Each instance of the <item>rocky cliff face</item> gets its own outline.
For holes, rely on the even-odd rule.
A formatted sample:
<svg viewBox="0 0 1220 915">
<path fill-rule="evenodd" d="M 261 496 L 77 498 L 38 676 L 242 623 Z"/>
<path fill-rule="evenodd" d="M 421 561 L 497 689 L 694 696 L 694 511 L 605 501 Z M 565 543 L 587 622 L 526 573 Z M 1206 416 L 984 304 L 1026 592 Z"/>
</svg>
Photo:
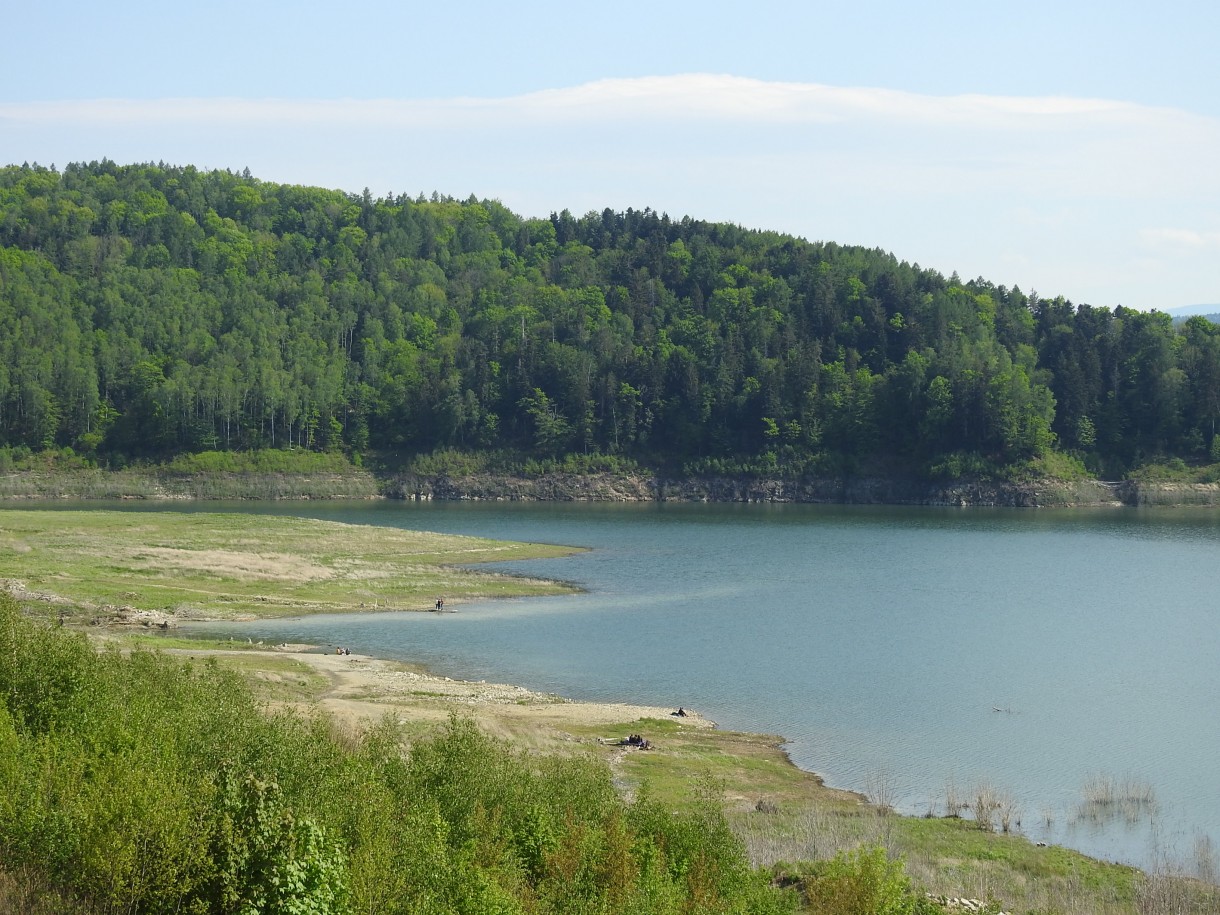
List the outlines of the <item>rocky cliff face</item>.
<svg viewBox="0 0 1220 915">
<path fill-rule="evenodd" d="M 401 476 L 389 482 L 386 492 L 389 497 L 422 500 L 556 501 L 670 501 L 693 502 L 879 504 L 1022 507 L 1137 504 L 1220 504 L 1220 487 L 1210 486 L 1207 493 L 1194 491 L 1201 483 L 1186 491 L 1164 494 L 1164 501 L 1147 486 L 1127 483 L 1044 481 L 1014 484 L 981 482 L 929 483 L 925 481 L 870 477 L 802 481 L 719 478 L 679 479 L 630 475 L 587 475 L 552 474 L 535 477 L 476 475 L 461 477 Z M 1188 502 L 1173 501 L 1179 497 Z"/>
<path fill-rule="evenodd" d="M 390 480 L 385 490 L 387 497 L 413 500 L 559 501 L 624 502 L 633 501 L 651 501 L 658 498 L 657 480 L 645 476 L 602 474 L 590 475 L 552 474 L 535 477 L 477 474 L 462 477 L 405 475 Z"/>
<path fill-rule="evenodd" d="M 777 479 L 712 478 L 674 478 L 621 474 L 552 474 L 535 477 L 483 474 L 458 477 L 410 475 L 377 478 L 363 470 L 349 474 L 204 474 L 169 477 L 151 472 L 90 471 L 62 474 L 0 473 L 0 499 L 118 499 L 263 500 L 392 498 L 414 500 L 557 501 L 617 502 L 665 501 L 682 502 L 864 504 L 1031 507 L 1124 505 L 1141 506 L 1220 506 L 1220 484 L 1077 481 L 1048 480 L 1022 483 L 963 482 L 939 483 L 893 477 L 861 477 L 796 481 Z"/>
</svg>

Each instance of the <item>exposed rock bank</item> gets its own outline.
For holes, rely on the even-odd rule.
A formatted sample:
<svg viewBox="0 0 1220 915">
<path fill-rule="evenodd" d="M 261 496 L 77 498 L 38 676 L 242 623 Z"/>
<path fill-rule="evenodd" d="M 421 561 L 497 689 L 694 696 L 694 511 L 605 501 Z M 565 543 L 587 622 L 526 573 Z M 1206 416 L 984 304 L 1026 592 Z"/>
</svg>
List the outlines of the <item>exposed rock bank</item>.
<svg viewBox="0 0 1220 915">
<path fill-rule="evenodd" d="M 1134 505 L 1220 505 L 1220 487 L 1215 484 L 1153 484 L 1130 481 L 1121 482 L 1048 480 L 1022 483 L 966 482 L 939 483 L 899 478 L 867 477 L 808 480 L 710 478 L 698 479 L 673 479 L 641 475 L 577 475 L 556 473 L 533 477 L 482 474 L 459 477 L 403 475 L 386 483 L 386 494 L 392 498 L 421 500 L 552 501 L 625 502 L 654 501 L 741 503 L 794 503 L 1028 507 Z"/>
<path fill-rule="evenodd" d="M 932 482 L 904 477 L 867 476 L 806 480 L 728 478 L 674 478 L 644 474 L 545 474 L 537 476 L 486 473 L 461 476 L 399 474 L 380 477 L 358 469 L 349 474 L 231 474 L 166 475 L 153 472 L 91 470 L 82 472 L 0 474 L 0 500 L 171 500 L 311 500 L 385 498 L 415 500 L 642 502 L 793 503 L 1027 507 L 1114 506 L 1220 506 L 1220 483 L 1123 482 L 1045 480 L 1013 483 L 981 481 Z"/>
</svg>

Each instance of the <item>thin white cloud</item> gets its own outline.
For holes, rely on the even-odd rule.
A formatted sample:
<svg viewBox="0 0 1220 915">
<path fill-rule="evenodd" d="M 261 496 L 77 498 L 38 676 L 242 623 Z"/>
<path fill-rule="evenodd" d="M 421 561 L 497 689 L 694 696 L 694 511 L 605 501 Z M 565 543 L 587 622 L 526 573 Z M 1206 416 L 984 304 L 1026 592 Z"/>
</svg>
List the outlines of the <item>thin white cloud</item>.
<svg viewBox="0 0 1220 915">
<path fill-rule="evenodd" d="M 1099 99 L 1059 97 L 933 96 L 893 90 L 760 81 L 716 74 L 609 80 L 504 98 L 310 100 L 268 98 L 104 99 L 0 104 L 0 162 L 66 162 L 108 157 L 120 162 L 161 160 L 204 167 L 249 167 L 266 180 L 344 187 L 496 196 L 523 214 L 644 207 L 893 250 L 905 259 L 1087 301 L 1168 304 L 1215 299 L 1215 254 L 1220 245 L 1220 120 L 1174 110 Z"/>
<path fill-rule="evenodd" d="M 549 131 L 546 145 L 585 162 L 598 155 L 623 163 L 639 159 L 654 167 L 712 157 L 747 170 L 769 155 L 797 170 L 833 168 L 909 195 L 982 186 L 1035 187 L 1071 195 L 1156 195 L 1220 191 L 1220 173 L 1210 165 L 1220 157 L 1220 121 L 1178 111 L 1103 100 L 1055 97 L 931 96 L 891 90 L 763 81 L 723 75 L 688 75 L 607 80 L 505 98 L 403 99 L 106 99 L 0 104 L 0 124 L 11 133 L 59 129 L 84 134 L 90 130 L 277 131 L 283 138 L 304 130 L 312 142 L 334 142 L 366 132 L 361 142 L 449 143 L 469 148 L 532 143 Z"/>
<path fill-rule="evenodd" d="M 1220 231 L 1199 231 L 1191 229 L 1163 227 L 1144 230 L 1142 234 L 1144 241 L 1153 247 L 1174 249 L 1195 252 L 1213 249 L 1220 250 Z"/>
<path fill-rule="evenodd" d="M 1103 126 L 1129 128 L 1174 125 L 1217 130 L 1215 122 L 1197 115 L 1107 100 L 1060 97 L 932 96 L 886 89 L 841 87 L 807 83 L 769 82 L 725 75 L 689 74 L 674 76 L 602 80 L 578 86 L 503 98 L 463 98 L 420 100 L 378 99 L 257 99 L 235 98 L 101 99 L 0 104 L 0 119 L 16 123 L 47 124 L 153 125 L 157 124 L 362 126 L 473 127 L 550 124 L 556 125 L 625 120 L 736 122 L 783 125 L 808 125 L 871 122 L 918 127 L 954 126 L 1013 131 L 1084 130 Z"/>
</svg>

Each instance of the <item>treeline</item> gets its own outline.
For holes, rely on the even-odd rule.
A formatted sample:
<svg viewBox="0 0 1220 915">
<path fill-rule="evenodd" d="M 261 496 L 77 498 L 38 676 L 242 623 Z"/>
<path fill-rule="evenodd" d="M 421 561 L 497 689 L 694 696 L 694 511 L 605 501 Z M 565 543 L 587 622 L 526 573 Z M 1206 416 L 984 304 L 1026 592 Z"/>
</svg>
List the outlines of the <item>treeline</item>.
<svg viewBox="0 0 1220 915">
<path fill-rule="evenodd" d="M 540 462 L 581 453 L 693 473 L 834 474 L 878 467 L 946 476 L 1057 464 L 1115 476 L 1149 460 L 1205 461 L 1220 458 L 1214 423 L 1220 408 L 1220 335 L 1207 319 L 1192 319 L 1176 330 L 1167 314 L 1090 307 L 924 269 L 884 253 L 635 210 L 525 219 L 490 200 L 359 195 L 265 182 L 229 171 L 102 162 L 56 170 L 27 165 L 0 170 L 0 448 L 67 448 L 107 466 L 192 452 L 292 447 L 402 460 L 439 451 L 509 453 Z"/>
</svg>

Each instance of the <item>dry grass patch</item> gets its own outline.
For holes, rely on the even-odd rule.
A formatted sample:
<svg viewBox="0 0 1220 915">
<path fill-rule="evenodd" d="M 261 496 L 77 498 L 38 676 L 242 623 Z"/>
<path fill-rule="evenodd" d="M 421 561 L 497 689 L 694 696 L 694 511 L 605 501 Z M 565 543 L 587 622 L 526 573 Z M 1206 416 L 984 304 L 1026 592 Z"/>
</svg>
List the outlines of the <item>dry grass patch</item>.
<svg viewBox="0 0 1220 915">
<path fill-rule="evenodd" d="M 285 554 L 263 554 L 240 552 L 229 550 L 192 550 L 162 547 L 153 547 L 135 551 L 130 559 L 135 569 L 179 569 L 242 580 L 283 581 L 287 580 L 308 581 L 333 578 L 339 570 L 310 562 L 302 557 Z"/>
<path fill-rule="evenodd" d="M 578 551 L 572 548 L 543 544 L 525 544 L 310 519 L 256 515 L 207 513 L 0 510 L 0 567 L 12 581 L 7 589 L 26 604 L 54 601 L 76 605 L 78 617 L 110 619 L 115 608 L 158 611 L 189 618 L 258 616 L 374 610 L 422 610 L 430 608 L 438 593 L 450 601 L 571 592 L 569 585 L 456 566 L 497 561 L 558 557 Z"/>
</svg>

